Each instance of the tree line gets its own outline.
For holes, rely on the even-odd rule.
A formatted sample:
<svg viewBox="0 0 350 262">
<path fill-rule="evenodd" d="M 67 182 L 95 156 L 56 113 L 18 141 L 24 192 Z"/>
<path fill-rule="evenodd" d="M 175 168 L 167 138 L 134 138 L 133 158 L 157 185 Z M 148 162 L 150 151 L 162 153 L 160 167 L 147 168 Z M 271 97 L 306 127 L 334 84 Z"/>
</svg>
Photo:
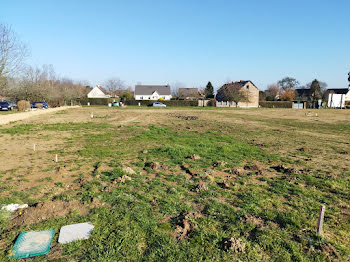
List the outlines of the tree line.
<svg viewBox="0 0 350 262">
<path fill-rule="evenodd" d="M 299 82 L 294 78 L 290 77 L 286 77 L 276 83 L 270 84 L 265 91 L 260 92 L 260 100 L 273 101 L 282 100 L 287 101 L 291 101 L 299 99 L 307 101 L 314 103 L 320 99 L 323 99 L 326 91 L 327 85 L 326 83 L 315 79 L 311 82 L 306 84 L 305 86 L 301 86 Z M 307 96 L 302 97 L 298 97 L 298 92 L 297 94 L 296 89 L 303 89 L 308 91 Z"/>
</svg>

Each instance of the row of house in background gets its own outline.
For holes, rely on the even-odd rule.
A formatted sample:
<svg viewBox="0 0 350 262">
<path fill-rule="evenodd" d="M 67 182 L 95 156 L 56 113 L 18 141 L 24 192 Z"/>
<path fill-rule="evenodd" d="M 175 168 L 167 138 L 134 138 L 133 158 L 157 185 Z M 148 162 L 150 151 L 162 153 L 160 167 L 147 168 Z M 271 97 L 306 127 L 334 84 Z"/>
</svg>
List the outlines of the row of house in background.
<svg viewBox="0 0 350 262">
<path fill-rule="evenodd" d="M 172 100 L 171 89 L 169 85 L 135 85 L 135 91 L 133 95 L 136 100 L 157 100 L 161 99 L 166 100 Z M 196 100 L 204 97 L 204 93 L 199 91 L 198 88 L 178 88 L 178 98 L 184 100 Z M 99 85 L 95 86 L 88 94 L 88 98 L 109 98 L 112 96 L 106 93 L 108 92 Z"/>
<path fill-rule="evenodd" d="M 226 84 L 218 90 L 217 95 L 217 103 L 216 101 L 218 107 L 259 107 L 259 89 L 250 81 L 242 81 L 234 82 Z M 136 85 L 135 87 L 134 96 L 135 100 L 139 101 L 148 100 L 155 101 L 160 99 L 165 101 L 173 99 L 172 98 L 170 85 Z M 177 97 L 182 100 L 199 100 L 204 99 L 205 96 L 203 91 L 202 91 L 197 88 L 179 88 L 178 91 Z M 249 99 L 242 102 L 232 102 L 226 101 L 223 92 L 223 90 L 235 89 L 238 88 L 243 92 L 244 92 Z M 88 98 L 109 98 L 111 97 L 101 86 L 97 85 L 88 95 Z"/>
<path fill-rule="evenodd" d="M 225 84 L 220 88 L 218 89 L 216 97 L 216 107 L 230 107 L 253 108 L 259 107 L 259 90 L 251 80 L 244 81 L 239 81 Z M 139 101 L 146 100 L 155 101 L 160 99 L 165 101 L 173 99 L 172 98 L 170 85 L 136 85 L 135 90 L 133 95 L 135 99 Z M 345 103 L 350 103 L 350 86 L 349 88 L 339 89 L 327 89 L 324 99 L 329 104 L 325 105 L 331 108 L 345 107 Z M 179 99 L 186 100 L 199 100 L 199 106 L 205 106 L 204 97 L 204 93 L 196 88 L 179 88 L 177 96 Z M 304 89 L 296 89 L 296 98 L 293 102 L 293 108 L 298 109 L 306 108 L 307 103 L 310 101 L 310 89 Z M 97 85 L 88 95 L 88 98 L 109 98 L 111 97 L 101 86 Z M 246 97 L 235 103 L 235 98 L 227 99 L 227 95 L 234 90 L 238 90 Z M 320 99 L 320 106 L 322 102 Z"/>
</svg>

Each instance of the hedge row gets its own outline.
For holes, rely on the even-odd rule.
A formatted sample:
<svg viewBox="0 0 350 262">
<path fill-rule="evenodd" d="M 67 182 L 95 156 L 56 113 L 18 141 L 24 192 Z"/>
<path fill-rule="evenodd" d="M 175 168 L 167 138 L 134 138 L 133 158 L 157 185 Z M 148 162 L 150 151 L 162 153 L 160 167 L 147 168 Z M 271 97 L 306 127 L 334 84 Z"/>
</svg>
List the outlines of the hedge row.
<svg viewBox="0 0 350 262">
<path fill-rule="evenodd" d="M 259 105 L 264 108 L 293 108 L 293 102 L 291 101 L 259 101 Z"/>
<path fill-rule="evenodd" d="M 197 100 L 193 101 L 185 100 L 169 100 L 165 101 L 162 101 L 160 102 L 168 106 L 179 106 L 177 107 L 186 106 L 198 106 L 198 102 Z M 143 106 L 151 106 L 154 102 L 158 102 L 157 101 L 145 100 L 139 100 L 141 101 L 133 100 L 128 100 L 123 103 L 126 105 L 139 105 L 139 103 Z"/>
<path fill-rule="evenodd" d="M 90 105 L 107 105 L 117 99 L 113 98 L 89 98 L 85 97 L 87 98 L 82 98 L 77 101 L 78 102 L 82 105 L 87 105 L 89 101 Z"/>
</svg>

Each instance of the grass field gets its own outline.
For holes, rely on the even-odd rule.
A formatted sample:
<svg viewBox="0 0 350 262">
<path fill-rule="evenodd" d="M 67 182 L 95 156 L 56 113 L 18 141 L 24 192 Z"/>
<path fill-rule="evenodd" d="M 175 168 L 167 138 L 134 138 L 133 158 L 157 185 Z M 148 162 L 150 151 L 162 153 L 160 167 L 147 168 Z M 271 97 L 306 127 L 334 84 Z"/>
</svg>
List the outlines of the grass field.
<svg viewBox="0 0 350 262">
<path fill-rule="evenodd" d="M 31 207 L 11 214 L 0 212 L 0 260 L 7 260 L 19 232 L 55 228 L 58 233 L 62 225 L 91 221 L 95 226 L 91 239 L 63 245 L 57 243 L 57 232 L 49 254 L 28 260 L 40 261 L 349 261 L 350 254 L 350 110 L 320 110 L 258 109 L 172 108 L 158 109 L 130 107 L 126 108 L 84 107 L 35 117 L 0 127 L 0 205 L 12 203 L 28 203 Z M 315 234 L 320 204 L 326 206 L 323 238 Z M 54 161 L 54 154 L 58 154 L 58 163 Z M 93 110 L 94 118 L 89 118 Z"/>
</svg>

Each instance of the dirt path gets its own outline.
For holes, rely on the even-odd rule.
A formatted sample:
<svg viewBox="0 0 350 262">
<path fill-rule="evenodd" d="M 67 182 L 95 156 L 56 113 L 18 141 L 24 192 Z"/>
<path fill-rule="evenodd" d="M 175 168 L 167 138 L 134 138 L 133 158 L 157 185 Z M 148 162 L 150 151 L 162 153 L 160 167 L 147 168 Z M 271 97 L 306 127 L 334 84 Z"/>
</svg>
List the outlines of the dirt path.
<svg viewBox="0 0 350 262">
<path fill-rule="evenodd" d="M 5 115 L 0 115 L 0 125 L 4 125 L 9 123 L 11 122 L 23 120 L 29 118 L 33 116 L 41 115 L 64 110 L 71 108 L 76 108 L 80 106 L 62 106 L 64 107 L 51 108 L 43 110 L 40 110 L 25 112 L 18 113 Z"/>
</svg>

